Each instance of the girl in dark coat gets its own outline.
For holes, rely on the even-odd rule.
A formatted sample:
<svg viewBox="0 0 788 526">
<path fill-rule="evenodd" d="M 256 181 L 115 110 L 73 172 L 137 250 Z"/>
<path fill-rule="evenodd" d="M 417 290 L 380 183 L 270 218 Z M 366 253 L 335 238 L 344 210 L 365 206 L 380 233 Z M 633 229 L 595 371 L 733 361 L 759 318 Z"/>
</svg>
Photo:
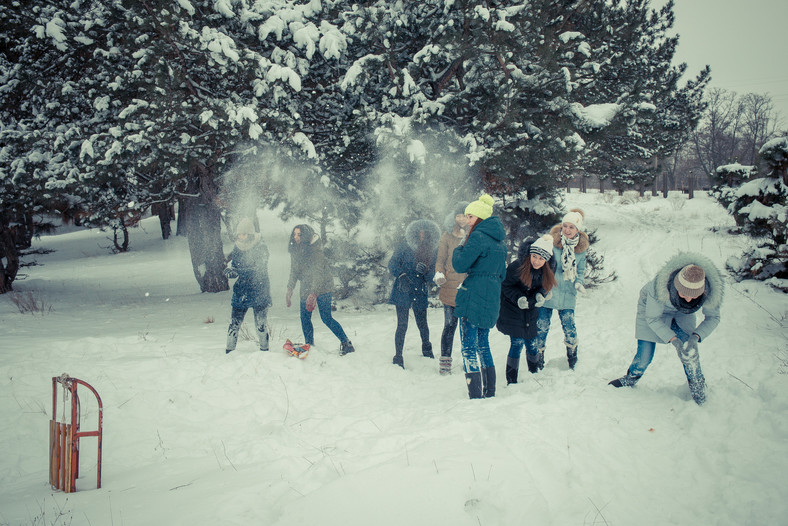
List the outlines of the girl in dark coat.
<svg viewBox="0 0 788 526">
<path fill-rule="evenodd" d="M 427 324 L 428 286 L 434 277 L 440 231 L 437 223 L 422 219 L 411 222 L 406 229 L 404 239 L 397 247 L 388 265 L 391 274 L 396 277 L 388 303 L 396 306 L 397 324 L 395 335 L 395 355 L 392 363 L 404 368 L 403 354 L 404 342 L 408 324 L 408 314 L 412 307 L 421 338 L 423 357 L 434 358 L 432 346 L 429 340 L 429 329 Z"/>
<path fill-rule="evenodd" d="M 300 318 L 306 345 L 314 346 L 314 329 L 311 321 L 312 311 L 317 307 L 322 321 L 340 341 L 340 356 L 354 352 L 354 348 L 342 327 L 332 316 L 333 276 L 322 246 L 322 241 L 312 228 L 304 224 L 293 227 L 287 251 L 291 254 L 291 270 L 287 286 L 286 307 L 290 307 L 295 286 L 300 280 Z"/>
<path fill-rule="evenodd" d="M 236 347 L 239 328 L 248 309 L 253 308 L 255 323 L 259 338 L 260 351 L 269 351 L 269 336 L 266 328 L 267 308 L 271 305 L 270 286 L 268 271 L 269 252 L 259 233 L 257 233 L 251 220 L 243 219 L 239 222 L 236 232 L 236 243 L 229 257 L 230 265 L 223 271 L 228 279 L 238 278 L 233 287 L 231 303 L 231 321 L 227 332 L 226 353 L 232 352 Z"/>
<path fill-rule="evenodd" d="M 518 258 L 507 267 L 506 277 L 501 286 L 501 303 L 498 321 L 496 325 L 499 331 L 511 337 L 511 344 L 507 359 L 506 374 L 507 384 L 517 383 L 519 364 L 521 352 L 525 346 L 529 371 L 533 373 L 537 372 L 538 339 L 537 322 L 539 310 L 550 296 L 552 288 L 557 284 L 551 265 L 553 238 L 546 234 L 535 241 L 529 239 L 522 243 L 519 249 Z"/>
<path fill-rule="evenodd" d="M 494 396 L 496 375 L 488 340 L 489 330 L 496 324 L 500 307 L 500 288 L 506 272 L 506 248 L 504 244 L 505 230 L 499 218 L 492 215 L 494 201 L 491 196 L 484 194 L 478 200 L 469 204 L 465 211 L 468 218 L 470 231 L 465 242 L 455 249 L 452 256 L 452 264 L 456 271 L 468 274 L 457 292 L 455 314 L 460 320 L 462 351 L 469 395 L 471 399 Z"/>
</svg>

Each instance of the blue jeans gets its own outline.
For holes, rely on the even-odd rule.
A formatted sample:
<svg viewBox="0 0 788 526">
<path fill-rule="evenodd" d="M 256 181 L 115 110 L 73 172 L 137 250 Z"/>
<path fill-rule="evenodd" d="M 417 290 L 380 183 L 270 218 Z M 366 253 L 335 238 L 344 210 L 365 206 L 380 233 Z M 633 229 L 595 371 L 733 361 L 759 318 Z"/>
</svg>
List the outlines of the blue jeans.
<svg viewBox="0 0 788 526">
<path fill-rule="evenodd" d="M 460 320 L 460 332 L 461 338 L 464 369 L 466 373 L 474 373 L 480 371 L 480 363 L 482 368 L 494 367 L 494 363 L 488 341 L 489 329 L 476 327 L 469 323 L 466 317 Z"/>
<path fill-rule="evenodd" d="M 651 362 L 655 353 L 656 343 L 651 341 L 637 340 L 637 352 L 628 370 L 628 375 L 637 377 L 641 377 Z M 686 343 L 690 336 L 679 327 L 675 320 L 672 320 L 670 328 L 682 342 Z M 694 368 L 688 368 L 686 364 L 684 367 L 688 379 L 694 379 L 700 371 L 699 365 L 696 373 Z"/>
<path fill-rule="evenodd" d="M 444 326 L 441 337 L 441 356 L 450 357 L 452 352 L 453 342 L 454 337 L 458 323 L 458 318 L 454 316 L 455 306 L 444 305 Z"/>
<path fill-rule="evenodd" d="M 514 337 L 510 337 L 511 341 L 508 357 L 520 360 L 521 352 L 525 346 L 527 359 L 532 362 L 537 361 L 538 349 L 538 338 L 527 339 Z"/>
<path fill-rule="evenodd" d="M 342 343 L 349 341 L 342 327 L 332 316 L 332 293 L 328 293 L 317 296 L 317 307 L 322 321 Z M 314 331 L 311 319 L 312 313 L 306 309 L 306 300 L 301 298 L 300 305 L 300 316 L 303 334 L 305 339 L 305 343 L 312 345 L 314 344 Z"/>
<path fill-rule="evenodd" d="M 562 326 L 565 337 L 565 346 L 575 348 L 577 345 L 578 338 L 575 323 L 575 316 L 574 309 L 558 309 L 559 319 Z M 538 348 L 544 348 L 546 345 L 546 341 L 550 326 L 553 309 L 540 307 L 537 322 L 537 341 Z"/>
</svg>

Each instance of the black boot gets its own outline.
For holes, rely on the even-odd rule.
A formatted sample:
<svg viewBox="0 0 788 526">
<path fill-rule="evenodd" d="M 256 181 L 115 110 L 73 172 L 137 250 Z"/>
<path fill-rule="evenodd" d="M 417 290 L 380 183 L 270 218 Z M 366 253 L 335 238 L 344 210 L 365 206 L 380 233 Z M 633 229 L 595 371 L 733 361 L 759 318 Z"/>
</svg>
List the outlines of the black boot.
<svg viewBox="0 0 788 526">
<path fill-rule="evenodd" d="M 466 382 L 468 387 L 469 399 L 478 399 L 482 398 L 483 393 L 482 378 L 482 372 L 473 372 L 471 373 L 466 373 Z"/>
<path fill-rule="evenodd" d="M 626 375 L 622 377 L 609 382 L 608 384 L 618 388 L 621 387 L 634 387 L 637 382 L 641 377 L 641 375 L 633 375 L 628 371 Z"/>
<path fill-rule="evenodd" d="M 573 346 L 567 345 L 566 347 L 568 364 L 570 369 L 574 370 L 575 366 L 577 362 L 577 346 L 576 344 Z"/>
<path fill-rule="evenodd" d="M 426 342 L 422 343 L 422 350 L 423 356 L 429 358 L 434 359 L 434 355 L 432 349 L 432 344 L 429 342 Z"/>
<path fill-rule="evenodd" d="M 401 367 L 404 369 L 404 365 L 403 356 L 400 354 L 396 354 L 393 358 L 393 359 L 392 363 Z"/>
<path fill-rule="evenodd" d="M 515 358 L 511 356 L 507 357 L 507 361 L 505 373 L 507 384 L 517 383 L 519 366 L 519 358 Z"/>
<path fill-rule="evenodd" d="M 538 364 L 538 362 L 526 359 L 529 372 L 533 374 L 537 373 L 539 369 Z"/>
<path fill-rule="evenodd" d="M 495 367 L 489 367 L 487 368 L 482 368 L 483 386 L 483 397 L 486 398 L 494 397 L 496 389 L 496 372 Z"/>
<path fill-rule="evenodd" d="M 343 342 L 341 343 L 340 352 L 340 356 L 343 356 L 350 353 L 355 352 L 354 346 L 350 340 L 345 341 L 347 342 Z"/>
</svg>

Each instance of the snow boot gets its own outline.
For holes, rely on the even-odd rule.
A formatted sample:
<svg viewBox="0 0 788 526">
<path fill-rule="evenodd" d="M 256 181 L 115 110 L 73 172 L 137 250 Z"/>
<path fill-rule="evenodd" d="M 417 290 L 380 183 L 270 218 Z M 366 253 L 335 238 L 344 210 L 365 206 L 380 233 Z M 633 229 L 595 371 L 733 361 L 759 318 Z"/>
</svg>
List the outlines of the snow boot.
<svg viewBox="0 0 788 526">
<path fill-rule="evenodd" d="M 486 398 L 494 397 L 496 389 L 496 372 L 495 367 L 489 367 L 487 368 L 482 368 L 483 386 L 483 397 Z"/>
<path fill-rule="evenodd" d="M 343 356 L 350 353 L 355 352 L 354 346 L 350 340 L 341 343 L 340 352 L 339 351 L 340 356 Z"/>
<path fill-rule="evenodd" d="M 400 354 L 396 354 L 393 359 L 392 363 L 401 367 L 404 369 L 404 365 L 403 356 Z"/>
<path fill-rule="evenodd" d="M 506 366 L 505 373 L 507 384 L 516 384 L 518 379 L 519 362 L 519 358 L 508 356 Z"/>
<path fill-rule="evenodd" d="M 701 405 L 706 402 L 705 387 L 705 380 L 703 376 L 699 378 L 688 381 L 690 392 L 694 401 L 699 405 Z"/>
<path fill-rule="evenodd" d="M 478 399 L 482 398 L 483 393 L 482 378 L 482 374 L 479 370 L 478 372 L 466 373 L 466 382 L 468 387 L 469 399 Z"/>
<path fill-rule="evenodd" d="M 426 342 L 422 343 L 422 352 L 423 356 L 429 358 L 433 359 L 435 358 L 432 350 L 432 344 L 429 342 Z"/>
<path fill-rule="evenodd" d="M 226 349 L 226 354 L 228 354 L 234 350 L 235 349 Z"/>
<path fill-rule="evenodd" d="M 633 375 L 628 371 L 626 375 L 620 378 L 611 381 L 608 385 L 611 385 L 617 388 L 622 387 L 634 387 L 637 382 L 641 376 L 639 375 Z"/>
<path fill-rule="evenodd" d="M 449 375 L 451 372 L 452 357 L 448 356 L 441 356 L 440 358 L 439 371 L 440 375 Z"/>
<path fill-rule="evenodd" d="M 567 343 L 566 346 L 568 364 L 570 369 L 573 371 L 577 362 L 577 344 L 571 345 Z"/>
<path fill-rule="evenodd" d="M 530 371 L 532 374 L 536 373 L 544 368 L 544 356 L 545 348 L 540 348 L 542 349 L 538 349 L 537 354 L 534 360 L 532 360 L 526 355 L 529 373 Z"/>
</svg>

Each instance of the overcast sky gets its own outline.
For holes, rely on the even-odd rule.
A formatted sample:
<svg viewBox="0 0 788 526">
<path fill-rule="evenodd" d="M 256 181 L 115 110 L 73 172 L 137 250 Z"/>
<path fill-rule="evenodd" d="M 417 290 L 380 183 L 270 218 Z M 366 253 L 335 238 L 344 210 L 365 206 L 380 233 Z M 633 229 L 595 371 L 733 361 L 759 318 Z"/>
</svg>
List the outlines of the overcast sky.
<svg viewBox="0 0 788 526">
<path fill-rule="evenodd" d="M 770 95 L 777 111 L 781 113 L 783 128 L 788 128 L 788 0 L 675 0 L 676 23 L 674 27 L 680 38 L 675 60 L 688 63 L 687 76 L 694 77 L 706 64 L 710 65 L 712 78 L 710 86 L 727 89 L 742 94 L 751 92 Z M 657 8 L 665 4 L 665 0 L 654 0 L 651 7 Z"/>
</svg>

